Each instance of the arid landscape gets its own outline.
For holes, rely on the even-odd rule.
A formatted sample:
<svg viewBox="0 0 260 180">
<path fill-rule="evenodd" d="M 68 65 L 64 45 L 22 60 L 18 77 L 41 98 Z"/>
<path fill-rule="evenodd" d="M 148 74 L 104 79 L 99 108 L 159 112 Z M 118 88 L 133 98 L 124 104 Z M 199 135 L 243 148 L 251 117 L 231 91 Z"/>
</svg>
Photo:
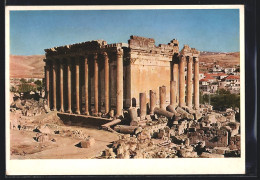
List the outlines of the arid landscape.
<svg viewBox="0 0 260 180">
<path fill-rule="evenodd" d="M 44 60 L 44 55 L 34 55 L 28 56 L 14 55 L 10 55 L 10 78 L 43 78 L 44 76 L 44 65 L 43 58 Z"/>
<path fill-rule="evenodd" d="M 11 55 L 10 58 L 10 77 L 13 78 L 33 78 L 31 77 L 37 78 L 35 77 L 43 78 L 44 76 L 44 64 L 43 60 L 45 56 L 43 55 L 35 55 L 27 56 L 15 55 Z M 240 54 L 239 52 L 229 53 L 207 52 L 201 52 L 200 57 L 200 62 L 209 63 L 209 65 L 201 67 L 200 66 L 200 70 L 204 70 L 213 66 L 214 61 L 215 62 L 224 68 L 228 67 L 232 67 L 235 65 L 239 65 L 240 63 Z"/>
<path fill-rule="evenodd" d="M 140 123 L 144 125 L 145 129 L 124 129 L 129 120 L 116 126 L 113 125 L 113 117 L 106 119 L 102 122 L 94 123 L 93 119 L 78 120 L 74 116 L 74 120 L 61 118 L 58 112 L 49 110 L 44 101 L 43 97 L 38 101 L 28 99 L 12 101 L 19 95 L 11 93 L 12 98 L 10 98 L 11 108 L 10 116 L 11 122 L 10 136 L 11 140 L 11 159 L 73 159 L 96 158 L 166 158 L 189 157 L 202 157 L 206 158 L 219 157 L 240 156 L 240 151 L 237 151 L 240 147 L 239 123 L 235 121 L 235 112 L 226 112 L 222 113 L 210 112 L 199 113 L 196 111 L 177 107 L 175 111 L 175 118 L 165 112 L 163 116 L 147 116 L 145 121 Z M 10 78 L 44 78 L 44 55 L 20 56 L 10 55 Z M 202 52 L 200 56 L 200 62 L 205 64 L 199 68 L 201 72 L 205 71 L 217 64 L 225 68 L 232 67 L 239 64 L 239 53 L 222 53 Z M 214 142 L 207 141 L 197 142 L 192 138 L 200 136 L 205 139 L 208 136 L 222 137 Z M 213 147 L 223 143 L 228 145 L 228 147 Z M 112 126 L 103 126 L 101 125 L 111 121 Z M 233 136 L 227 140 L 227 132 Z M 216 124 L 209 129 L 209 124 Z M 205 106 L 204 109 L 210 109 L 210 107 Z M 170 130 L 169 123 L 173 125 Z M 183 133 L 187 131 L 191 131 L 188 133 Z M 177 113 L 180 117 L 176 117 Z M 181 124 L 175 123 L 179 121 Z"/>
</svg>

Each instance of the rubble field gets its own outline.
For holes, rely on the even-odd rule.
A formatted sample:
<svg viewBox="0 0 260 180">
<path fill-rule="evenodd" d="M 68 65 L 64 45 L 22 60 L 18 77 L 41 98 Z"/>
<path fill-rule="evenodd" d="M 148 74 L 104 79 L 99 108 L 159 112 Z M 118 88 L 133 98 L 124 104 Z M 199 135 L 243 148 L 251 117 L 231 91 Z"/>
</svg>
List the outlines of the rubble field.
<svg viewBox="0 0 260 180">
<path fill-rule="evenodd" d="M 50 111 L 42 98 L 38 101 L 32 99 L 28 100 L 21 100 L 18 98 L 10 105 L 10 147 L 11 159 L 81 159 L 88 158 L 111 159 L 117 158 L 121 159 L 138 158 L 211 158 L 240 157 L 240 123 L 236 121 L 235 116 L 237 112 L 231 109 L 224 112 L 216 112 L 204 105 L 202 111 L 190 109 L 187 107 L 167 107 L 166 110 L 156 107 L 153 114 L 142 117 L 138 116 L 137 108 L 131 108 L 124 112 L 124 116 L 119 119 L 112 116 L 110 122 L 99 127 L 77 126 L 66 125 L 59 117 L 56 111 Z"/>
</svg>

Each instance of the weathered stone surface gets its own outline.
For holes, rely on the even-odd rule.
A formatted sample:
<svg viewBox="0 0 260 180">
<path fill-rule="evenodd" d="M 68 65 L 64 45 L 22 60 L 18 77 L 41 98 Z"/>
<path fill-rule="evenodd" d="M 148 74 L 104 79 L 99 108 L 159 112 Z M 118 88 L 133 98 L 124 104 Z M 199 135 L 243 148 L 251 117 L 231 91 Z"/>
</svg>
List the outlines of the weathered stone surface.
<svg viewBox="0 0 260 180">
<path fill-rule="evenodd" d="M 50 139 L 49 135 L 47 134 L 41 133 L 37 133 L 36 136 L 36 138 L 35 138 L 37 142 L 44 143 L 44 142 L 48 142 Z"/>
<path fill-rule="evenodd" d="M 195 117 L 191 114 L 190 114 L 181 108 L 179 107 L 177 107 L 176 110 L 180 115 L 181 113 L 181 117 L 184 118 L 185 118 L 193 120 L 194 118 Z"/>
<path fill-rule="evenodd" d="M 41 126 L 39 129 L 39 130 L 41 133 L 50 134 L 53 132 L 49 127 L 45 125 L 46 126 Z"/>
<path fill-rule="evenodd" d="M 201 119 L 202 118 L 202 114 L 200 112 L 196 111 L 195 111 L 194 115 L 194 119 L 197 120 Z"/>
<path fill-rule="evenodd" d="M 213 153 L 218 154 L 226 154 L 224 153 L 230 149 L 227 147 L 214 147 L 213 149 Z"/>
<path fill-rule="evenodd" d="M 218 154 L 212 154 L 204 152 L 203 151 L 200 157 L 203 158 L 224 158 L 224 155 Z"/>
<path fill-rule="evenodd" d="M 206 116 L 203 118 L 203 120 L 208 121 L 211 123 L 216 123 L 216 121 L 215 114 L 210 114 Z"/>
<path fill-rule="evenodd" d="M 95 143 L 95 139 L 92 137 L 90 137 L 85 140 L 80 142 L 81 149 L 82 148 L 87 148 L 92 147 Z"/>
<path fill-rule="evenodd" d="M 175 114 L 176 116 L 177 112 L 178 111 L 176 111 L 174 106 L 172 105 L 168 105 L 166 108 L 166 110 Z"/>
<path fill-rule="evenodd" d="M 174 114 L 161 108 L 155 107 L 154 109 L 154 113 L 160 115 L 162 115 L 168 118 L 173 118 Z"/>
</svg>

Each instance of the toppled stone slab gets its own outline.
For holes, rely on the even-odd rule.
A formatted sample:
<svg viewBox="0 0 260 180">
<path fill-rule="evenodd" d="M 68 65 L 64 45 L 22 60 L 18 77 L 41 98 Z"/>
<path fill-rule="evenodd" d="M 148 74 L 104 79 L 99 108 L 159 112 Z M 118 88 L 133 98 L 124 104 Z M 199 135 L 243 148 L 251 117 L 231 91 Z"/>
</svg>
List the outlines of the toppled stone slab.
<svg viewBox="0 0 260 180">
<path fill-rule="evenodd" d="M 95 139 L 93 137 L 89 137 L 89 138 L 85 140 L 80 142 L 80 147 L 83 148 L 87 148 L 92 147 L 95 143 Z"/>
<path fill-rule="evenodd" d="M 194 116 L 183 109 L 179 107 L 176 108 L 177 113 L 181 114 L 181 117 L 184 118 L 191 120 L 194 120 Z"/>
</svg>

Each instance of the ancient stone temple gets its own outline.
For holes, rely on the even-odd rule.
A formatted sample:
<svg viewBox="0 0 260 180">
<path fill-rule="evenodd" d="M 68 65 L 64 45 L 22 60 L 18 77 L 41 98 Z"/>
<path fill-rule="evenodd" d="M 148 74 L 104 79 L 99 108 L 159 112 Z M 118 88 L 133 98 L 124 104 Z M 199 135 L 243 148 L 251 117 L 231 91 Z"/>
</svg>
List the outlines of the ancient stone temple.
<svg viewBox="0 0 260 180">
<path fill-rule="evenodd" d="M 169 43 L 156 46 L 154 39 L 135 36 L 131 36 L 128 43 L 107 44 L 107 42 L 102 40 L 89 41 L 81 43 L 45 49 L 46 57 L 44 60 L 46 64 L 45 71 L 47 103 L 51 109 L 63 112 L 90 115 L 95 115 L 101 112 L 107 114 L 113 109 L 118 117 L 123 114 L 123 109 L 140 106 L 140 102 L 149 108 L 152 114 L 155 107 L 160 105 L 164 109 L 167 104 L 183 106 L 187 106 L 195 109 L 199 109 L 199 65 L 198 61 L 199 51 L 186 45 L 179 52 L 179 44 L 178 40 L 174 39 Z"/>
</svg>

